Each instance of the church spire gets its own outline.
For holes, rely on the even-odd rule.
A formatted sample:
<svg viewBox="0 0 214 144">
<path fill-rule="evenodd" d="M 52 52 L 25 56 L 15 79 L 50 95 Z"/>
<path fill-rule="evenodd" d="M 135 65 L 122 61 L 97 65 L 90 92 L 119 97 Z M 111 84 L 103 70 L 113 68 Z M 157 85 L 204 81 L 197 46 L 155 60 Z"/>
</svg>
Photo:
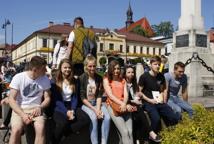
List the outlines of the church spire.
<svg viewBox="0 0 214 144">
<path fill-rule="evenodd" d="M 133 13 L 131 7 L 130 2 L 129 0 L 129 5 L 128 9 L 126 13 L 127 17 L 126 26 L 127 29 L 133 22 L 132 17 L 133 17 Z"/>
</svg>

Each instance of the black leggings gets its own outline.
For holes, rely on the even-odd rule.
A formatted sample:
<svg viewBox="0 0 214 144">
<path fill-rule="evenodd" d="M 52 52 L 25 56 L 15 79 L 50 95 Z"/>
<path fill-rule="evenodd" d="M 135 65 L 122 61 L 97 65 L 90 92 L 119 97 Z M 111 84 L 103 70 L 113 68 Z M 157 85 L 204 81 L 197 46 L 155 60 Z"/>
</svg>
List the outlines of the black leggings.
<svg viewBox="0 0 214 144">
<path fill-rule="evenodd" d="M 90 121 L 90 120 L 87 114 L 79 108 L 76 110 L 75 117 L 76 117 L 75 119 L 71 121 L 67 120 L 67 119 L 62 113 L 54 111 L 53 119 L 55 123 L 55 128 L 53 136 L 53 144 L 59 144 L 63 135 L 66 133 L 64 132 L 77 132 L 82 128 L 87 125 L 89 125 Z"/>
<path fill-rule="evenodd" d="M 140 139 L 144 138 L 142 139 L 147 140 L 149 136 L 149 132 L 153 131 L 152 130 L 147 118 L 144 112 L 144 109 L 142 107 L 138 107 L 138 109 L 135 113 L 134 111 L 132 115 L 133 119 L 133 125 L 134 139 Z"/>
</svg>

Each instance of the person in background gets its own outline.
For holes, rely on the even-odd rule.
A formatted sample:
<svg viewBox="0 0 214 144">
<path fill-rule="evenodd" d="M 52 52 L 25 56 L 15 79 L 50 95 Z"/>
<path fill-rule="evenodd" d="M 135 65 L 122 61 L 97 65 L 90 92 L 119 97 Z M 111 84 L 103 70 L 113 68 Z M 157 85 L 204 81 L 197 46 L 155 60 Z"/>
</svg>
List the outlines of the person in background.
<svg viewBox="0 0 214 144">
<path fill-rule="evenodd" d="M 142 99 L 141 101 L 142 96 L 140 95 L 139 90 L 137 83 L 136 76 L 135 68 L 133 66 L 129 65 L 125 67 L 124 77 L 126 80 L 127 84 L 127 88 L 129 96 L 129 100 L 131 104 L 136 106 L 138 110 L 132 113 L 134 129 L 135 127 L 134 131 L 136 134 L 136 138 L 137 140 L 141 140 L 142 138 L 142 134 L 144 134 L 143 136 L 145 141 L 147 141 L 149 139 L 155 142 L 161 142 L 161 140 L 160 136 L 155 133 L 150 126 L 150 125 L 144 112 L 144 109 L 142 103 Z M 134 123 L 137 122 L 139 123 Z"/>
<path fill-rule="evenodd" d="M 127 87 L 125 79 L 122 78 L 121 72 L 121 68 L 119 62 L 115 60 L 112 60 L 108 66 L 108 70 L 105 77 L 104 78 L 103 83 L 105 91 L 107 95 L 107 108 L 111 118 L 117 128 L 119 132 L 120 139 L 120 141 L 121 139 L 123 144 L 133 144 L 132 126 L 132 122 L 131 111 L 134 111 L 134 107 L 133 107 L 129 104 L 128 103 L 128 96 Z M 120 111 L 119 115 L 116 113 L 113 107 L 112 103 L 114 103 L 119 106 Z"/>
<path fill-rule="evenodd" d="M 145 110 L 147 111 L 151 121 L 151 125 L 152 129 L 156 133 L 160 131 L 160 119 L 162 116 L 164 120 L 166 125 L 176 125 L 181 118 L 181 115 L 177 113 L 174 113 L 172 109 L 164 102 L 166 102 L 166 98 L 164 94 L 164 92 L 166 88 L 166 84 L 164 76 L 160 73 L 159 74 L 159 69 L 161 62 L 161 61 L 160 57 L 156 56 L 155 56 L 150 59 L 151 70 L 141 75 L 140 79 L 138 84 L 140 89 L 139 90 L 142 96 L 143 97 Z"/>
<path fill-rule="evenodd" d="M 95 33 L 91 30 L 87 28 L 84 27 L 84 22 L 82 17 L 76 17 L 74 20 L 74 30 L 70 32 L 68 40 L 69 44 L 68 46 L 67 55 L 66 57 L 70 59 L 70 60 L 74 65 L 75 68 L 74 75 L 79 76 L 83 73 L 84 73 L 84 66 L 83 64 L 84 60 L 85 56 L 84 58 L 83 42 L 85 37 L 87 36 L 91 39 L 95 40 Z"/>
<path fill-rule="evenodd" d="M 188 96 L 187 85 L 188 87 L 187 81 L 187 77 L 185 73 L 184 75 L 185 69 L 185 64 L 181 62 L 176 62 L 174 65 L 174 70 L 173 72 L 169 72 L 164 75 L 166 80 L 166 95 L 168 96 L 168 100 L 167 104 L 176 112 L 181 113 L 182 111 L 186 111 L 189 115 L 190 119 L 193 115 L 193 110 L 191 106 L 188 102 Z M 181 94 L 182 96 L 182 100 L 178 95 L 179 91 L 182 86 Z"/>
<path fill-rule="evenodd" d="M 63 35 L 62 38 L 62 40 L 55 45 L 53 56 L 53 60 L 52 69 L 54 69 L 58 68 L 58 66 L 61 60 L 65 58 L 66 57 L 66 53 L 68 48 L 68 37 L 67 35 Z"/>
<path fill-rule="evenodd" d="M 106 108 L 102 103 L 102 97 L 104 92 L 103 85 L 103 81 L 102 77 L 97 74 L 96 71 L 96 58 L 92 56 L 87 56 L 85 59 L 84 63 L 84 67 L 85 73 L 83 73 L 80 77 L 80 86 L 81 84 L 80 91 L 80 96 L 82 100 L 83 103 L 82 110 L 86 112 L 90 118 L 91 120 L 90 132 L 91 142 L 93 144 L 98 144 L 98 120 L 102 120 L 101 131 L 101 144 L 107 144 L 108 137 L 110 125 L 110 117 Z"/>
<path fill-rule="evenodd" d="M 12 80 L 10 84 L 9 102 L 10 106 L 13 110 L 11 118 L 11 133 L 10 137 L 9 144 L 21 144 L 21 136 L 24 126 L 29 124 L 33 122 L 34 127 L 35 131 L 35 142 L 33 143 L 40 144 L 45 144 L 45 117 L 43 114 L 43 109 L 49 106 L 50 100 L 50 81 L 45 74 L 47 62 L 43 58 L 38 56 L 31 57 L 29 64 L 29 69 L 26 71 L 15 75 Z"/>
<path fill-rule="evenodd" d="M 166 56 L 162 55 L 161 56 L 161 66 L 160 64 L 159 72 L 163 74 L 168 72 L 168 58 Z"/>
</svg>

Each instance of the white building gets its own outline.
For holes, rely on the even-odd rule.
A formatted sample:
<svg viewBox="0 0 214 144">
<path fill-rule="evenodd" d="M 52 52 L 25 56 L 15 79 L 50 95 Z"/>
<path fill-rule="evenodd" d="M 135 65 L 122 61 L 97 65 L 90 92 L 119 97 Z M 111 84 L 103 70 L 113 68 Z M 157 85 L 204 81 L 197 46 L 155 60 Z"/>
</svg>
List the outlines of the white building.
<svg viewBox="0 0 214 144">
<path fill-rule="evenodd" d="M 98 40 L 97 43 L 98 47 L 97 52 L 97 56 L 98 62 L 101 57 L 105 57 L 109 54 L 119 54 L 125 61 L 128 58 L 146 57 L 150 57 L 153 55 L 161 55 L 165 53 L 164 44 L 136 34 L 128 32 L 108 31 L 110 30 L 90 27 L 96 34 Z M 46 59 L 48 63 L 52 63 L 52 55 L 55 45 L 64 33 L 68 35 L 72 30 L 74 28 L 69 23 L 59 24 L 54 24 L 53 22 L 49 22 L 49 27 L 34 32 L 17 45 L 15 50 L 13 50 L 12 55 L 12 59 L 15 64 L 20 64 L 18 63 L 25 61 L 23 60 L 29 61 L 32 56 L 38 55 L 42 56 Z"/>
</svg>

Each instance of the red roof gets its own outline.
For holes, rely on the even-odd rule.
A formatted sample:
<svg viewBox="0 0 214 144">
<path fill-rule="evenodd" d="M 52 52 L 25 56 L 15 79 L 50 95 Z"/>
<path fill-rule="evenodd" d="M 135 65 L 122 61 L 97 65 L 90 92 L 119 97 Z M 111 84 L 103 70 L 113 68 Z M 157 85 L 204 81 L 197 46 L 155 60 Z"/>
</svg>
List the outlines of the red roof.
<svg viewBox="0 0 214 144">
<path fill-rule="evenodd" d="M 155 41 L 151 39 L 137 34 L 129 32 L 125 32 L 117 31 L 118 34 L 125 35 L 126 36 L 126 40 L 131 41 L 142 42 L 146 44 L 154 44 L 162 46 L 165 45 L 163 43 L 156 41 Z"/>
<path fill-rule="evenodd" d="M 43 29 L 39 30 L 34 32 L 18 44 L 16 48 L 25 42 L 35 34 L 40 33 L 47 33 L 54 34 L 52 33 L 57 34 L 67 34 L 67 35 L 73 30 L 73 26 L 66 24 L 55 24 L 57 25 L 52 25 Z M 108 30 L 104 29 L 90 27 L 95 33 L 104 33 Z"/>
<path fill-rule="evenodd" d="M 73 30 L 73 26 L 60 24 L 56 24 L 58 25 L 53 25 L 43 29 L 37 31 L 35 32 L 42 33 L 49 33 L 53 34 L 51 33 L 60 34 L 68 34 Z M 106 31 L 106 29 L 104 29 L 89 27 L 96 33 L 105 33 Z"/>
<path fill-rule="evenodd" d="M 68 34 L 73 30 L 73 26 L 66 24 L 56 24 L 34 32 L 26 38 L 21 42 L 18 44 L 16 48 L 20 45 L 25 42 L 35 34 L 39 33 L 43 33 L 58 34 Z M 118 30 L 120 31 L 116 31 L 116 33 L 121 34 L 126 36 L 126 40 L 140 42 L 142 42 L 146 44 L 153 44 L 162 45 L 162 43 L 155 41 L 140 35 L 129 32 Z M 107 32 L 109 30 L 105 29 L 89 27 L 96 33 L 103 33 L 103 34 Z M 147 21 L 145 18 L 143 21 Z"/>
<path fill-rule="evenodd" d="M 209 32 L 210 42 L 214 42 L 214 28 L 213 28 L 210 30 L 209 30 L 208 34 Z"/>
<path fill-rule="evenodd" d="M 122 28 L 119 30 L 117 31 L 124 32 L 129 32 L 133 30 L 136 26 L 141 26 L 141 28 L 142 28 L 146 31 L 147 31 L 149 37 L 155 36 L 153 35 L 155 34 L 148 21 L 146 17 L 144 17 L 139 20 L 133 23 L 127 28 L 126 27 Z"/>
</svg>

